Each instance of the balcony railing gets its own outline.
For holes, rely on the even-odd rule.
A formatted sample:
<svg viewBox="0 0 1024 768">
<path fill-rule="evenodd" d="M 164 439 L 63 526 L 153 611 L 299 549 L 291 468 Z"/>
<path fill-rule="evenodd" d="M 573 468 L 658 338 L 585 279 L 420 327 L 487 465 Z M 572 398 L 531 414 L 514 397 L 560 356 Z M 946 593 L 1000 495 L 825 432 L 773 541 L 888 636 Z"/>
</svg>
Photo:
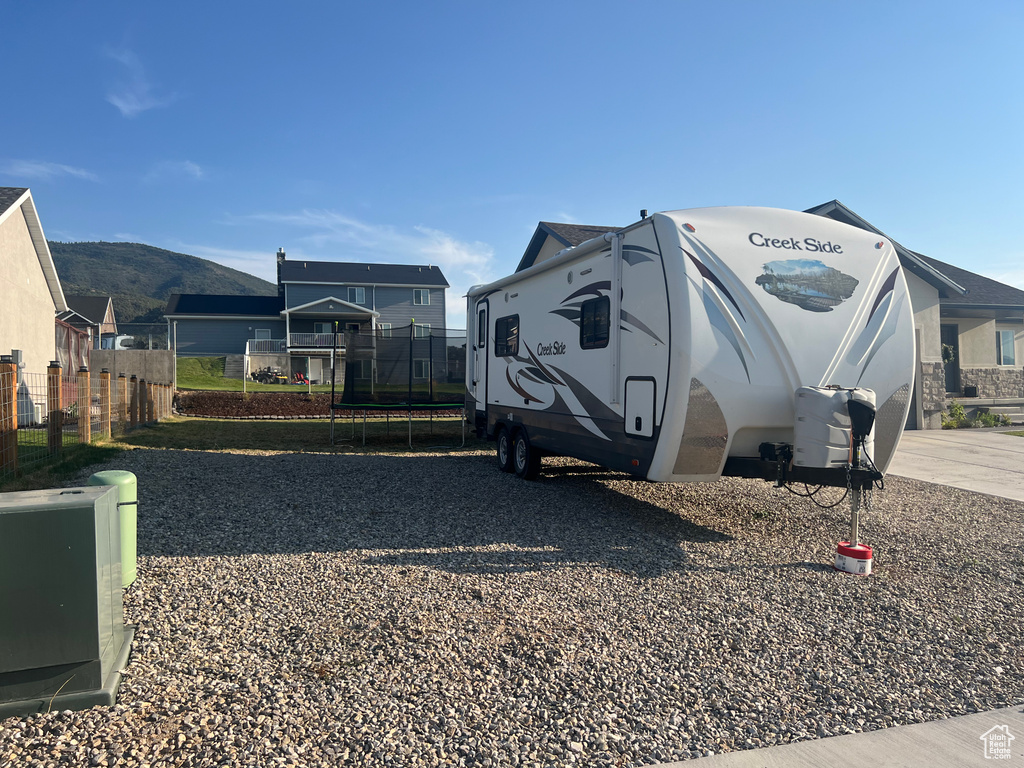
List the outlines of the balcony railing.
<svg viewBox="0 0 1024 768">
<path fill-rule="evenodd" d="M 284 339 L 249 339 L 247 342 L 247 354 L 274 354 L 286 351 Z"/>
<path fill-rule="evenodd" d="M 335 343 L 335 338 L 338 348 L 345 347 L 345 335 L 342 333 L 335 334 L 329 333 L 293 333 L 289 335 L 289 342 L 288 346 L 292 348 L 315 348 L 330 349 Z"/>
</svg>

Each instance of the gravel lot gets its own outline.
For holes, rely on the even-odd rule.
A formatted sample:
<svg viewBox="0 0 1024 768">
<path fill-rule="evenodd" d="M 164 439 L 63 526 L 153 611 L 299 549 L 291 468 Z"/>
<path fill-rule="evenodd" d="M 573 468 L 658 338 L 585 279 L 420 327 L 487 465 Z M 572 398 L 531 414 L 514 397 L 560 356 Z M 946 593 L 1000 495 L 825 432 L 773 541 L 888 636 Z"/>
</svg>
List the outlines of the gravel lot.
<svg viewBox="0 0 1024 768">
<path fill-rule="evenodd" d="M 490 454 L 363 456 L 134 450 L 106 468 L 129 469 L 139 476 L 139 581 L 125 592 L 127 620 L 139 626 L 117 707 L 0 720 L 0 765 L 337 766 L 341 765 L 632 766 L 929 720 L 1024 702 L 1024 504 L 891 477 L 862 525 L 862 538 L 876 548 L 874 576 L 864 579 L 832 572 L 835 542 L 846 534 L 847 506 L 825 511 L 757 480 L 681 486 L 647 484 L 568 460 L 547 460 L 541 481 L 531 484 L 498 472 Z"/>
</svg>

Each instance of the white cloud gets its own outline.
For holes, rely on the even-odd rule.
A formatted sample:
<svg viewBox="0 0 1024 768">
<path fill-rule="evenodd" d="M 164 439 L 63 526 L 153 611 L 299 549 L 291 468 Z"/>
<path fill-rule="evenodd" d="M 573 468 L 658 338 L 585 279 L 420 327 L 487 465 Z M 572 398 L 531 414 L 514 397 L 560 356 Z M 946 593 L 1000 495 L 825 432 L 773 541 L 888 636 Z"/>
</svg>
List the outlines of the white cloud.
<svg viewBox="0 0 1024 768">
<path fill-rule="evenodd" d="M 239 223 L 257 221 L 280 225 L 300 231 L 293 247 L 285 247 L 290 259 L 304 256 L 323 260 L 322 252 L 329 254 L 328 260 L 380 263 L 429 264 L 439 266 L 450 285 L 446 302 L 448 327 L 463 328 L 466 322 L 463 297 L 471 286 L 494 279 L 494 251 L 490 245 L 477 241 L 463 241 L 443 231 L 425 225 L 403 229 L 388 225 L 371 224 L 340 213 L 324 210 L 305 210 L 300 212 L 281 214 L 256 214 L 235 219 Z M 281 237 L 287 240 L 286 231 Z M 271 259 L 272 253 L 263 258 Z"/>
<path fill-rule="evenodd" d="M 255 251 L 223 248 L 185 243 L 178 241 L 163 246 L 171 250 L 203 258 L 266 280 L 272 283 L 276 283 L 276 264 L 275 255 L 276 249 L 269 249 L 265 251 Z"/>
<path fill-rule="evenodd" d="M 123 65 L 127 71 L 127 79 L 119 84 L 107 94 L 107 101 L 117 107 L 123 116 L 130 118 L 150 109 L 167 106 L 177 99 L 175 94 L 160 96 L 156 95 L 141 63 L 135 53 L 129 50 L 115 50 L 107 49 L 106 55 Z"/>
<path fill-rule="evenodd" d="M 163 161 L 155 164 L 145 176 L 144 181 L 151 182 L 169 179 L 189 179 L 200 180 L 205 177 L 205 171 L 200 165 L 188 160 L 181 161 Z"/>
<path fill-rule="evenodd" d="M 4 173 L 14 177 L 14 182 L 18 179 L 34 179 L 47 181 L 58 177 L 69 176 L 90 181 L 96 181 L 100 179 L 93 173 L 84 169 L 58 163 L 27 160 L 10 160 L 4 164 L 3 169 Z"/>
</svg>

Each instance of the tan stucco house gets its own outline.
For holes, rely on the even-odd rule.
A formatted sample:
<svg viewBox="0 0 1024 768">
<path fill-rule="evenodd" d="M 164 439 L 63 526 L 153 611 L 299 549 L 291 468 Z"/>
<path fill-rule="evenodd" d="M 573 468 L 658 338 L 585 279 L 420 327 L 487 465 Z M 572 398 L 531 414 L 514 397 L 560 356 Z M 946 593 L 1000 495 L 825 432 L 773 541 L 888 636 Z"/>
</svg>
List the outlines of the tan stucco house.
<svg viewBox="0 0 1024 768">
<path fill-rule="evenodd" d="M 59 312 L 67 312 L 68 308 L 30 190 L 26 188 L 0 187 L 0 293 L 4 298 L 0 303 L 0 353 L 5 355 L 19 352 L 25 371 L 44 374 L 50 361 L 56 359 L 55 315 Z"/>
</svg>

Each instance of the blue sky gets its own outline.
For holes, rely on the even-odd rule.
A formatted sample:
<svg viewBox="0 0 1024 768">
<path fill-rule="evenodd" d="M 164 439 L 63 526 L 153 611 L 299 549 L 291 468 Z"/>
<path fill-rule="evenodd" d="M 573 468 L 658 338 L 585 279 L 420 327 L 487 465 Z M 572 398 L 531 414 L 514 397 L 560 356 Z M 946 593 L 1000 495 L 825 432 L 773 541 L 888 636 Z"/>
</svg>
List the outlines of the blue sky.
<svg viewBox="0 0 1024 768">
<path fill-rule="evenodd" d="M 5 114 L 0 124 L 0 186 L 31 186 L 47 237 L 56 240 L 130 240 L 205 257 L 271 280 L 278 246 L 294 258 L 440 264 L 451 283 L 449 325 L 463 327 L 461 296 L 468 286 L 512 272 L 539 220 L 626 226 L 643 207 L 653 211 L 716 205 L 764 205 L 798 210 L 837 198 L 901 243 L 922 253 L 1024 288 L 1020 211 L 1024 208 L 1024 4 L 1017 2 L 543 2 L 328 2 L 26 3 L 2 4 Z"/>
</svg>

